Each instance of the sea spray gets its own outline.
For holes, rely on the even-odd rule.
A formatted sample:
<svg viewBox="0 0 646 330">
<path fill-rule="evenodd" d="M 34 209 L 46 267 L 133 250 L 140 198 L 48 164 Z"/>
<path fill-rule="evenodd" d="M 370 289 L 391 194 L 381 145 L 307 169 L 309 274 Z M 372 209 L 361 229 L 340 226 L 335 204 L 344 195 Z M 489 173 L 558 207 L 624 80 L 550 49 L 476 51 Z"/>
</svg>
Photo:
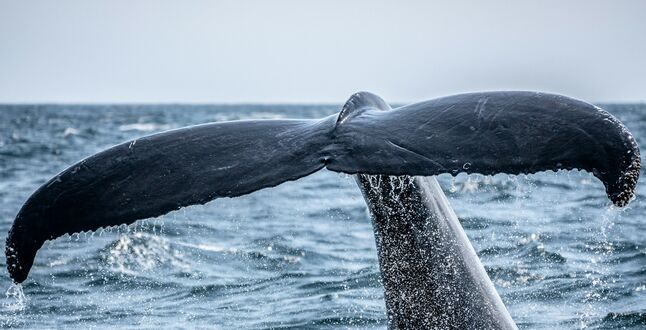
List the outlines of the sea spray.
<svg viewBox="0 0 646 330">
<path fill-rule="evenodd" d="M 602 317 L 609 312 L 603 309 L 600 305 L 607 306 L 602 303 L 608 299 L 608 295 L 611 291 L 612 283 L 608 283 L 608 274 L 612 272 L 612 268 L 608 263 L 614 252 L 614 246 L 609 234 L 620 217 L 623 209 L 616 207 L 611 204 L 604 209 L 600 215 L 599 225 L 598 229 L 591 229 L 597 232 L 592 243 L 593 245 L 593 253 L 590 258 L 590 262 L 585 276 L 592 284 L 588 292 L 584 297 L 585 304 L 580 316 L 579 323 L 580 328 L 588 328 L 588 323 L 592 321 L 597 317 Z M 615 281 L 613 276 L 613 282 Z"/>
<path fill-rule="evenodd" d="M 4 305 L 9 310 L 13 312 L 23 311 L 25 309 L 27 304 L 27 300 L 25 295 L 21 284 L 17 283 L 12 283 L 6 292 L 6 297 L 10 301 Z"/>
</svg>

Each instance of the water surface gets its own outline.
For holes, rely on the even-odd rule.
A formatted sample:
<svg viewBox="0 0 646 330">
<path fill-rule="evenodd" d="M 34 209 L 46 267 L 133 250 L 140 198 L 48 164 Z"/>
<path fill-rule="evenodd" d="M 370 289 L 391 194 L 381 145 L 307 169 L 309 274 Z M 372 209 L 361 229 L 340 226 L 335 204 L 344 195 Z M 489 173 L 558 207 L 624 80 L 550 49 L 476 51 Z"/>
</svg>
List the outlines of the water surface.
<svg viewBox="0 0 646 330">
<path fill-rule="evenodd" d="M 24 286 L 26 301 L 21 307 L 11 293 L 0 302 L 0 324 L 6 327 L 49 328 L 159 327 L 244 329 L 385 329 L 386 317 L 374 238 L 366 206 L 352 177 L 323 170 L 309 177 L 234 199 L 226 198 L 107 231 L 61 237 L 44 245 Z M 646 207 L 644 183 L 638 185 L 637 198 L 625 211 L 611 207 L 600 181 L 584 172 L 548 172 L 529 176 L 440 176 L 440 181 L 486 269 L 520 329 L 640 329 L 646 327 Z M 189 106 L 183 105 L 139 106 L 23 105 L 0 107 L 0 248 L 19 208 L 36 188 L 72 163 L 115 144 L 153 132 L 204 122 L 256 118 L 316 118 L 337 112 L 340 106 Z M 642 146 L 646 140 L 646 105 L 601 105 L 622 120 L 636 136 Z M 0 289 L 11 288 L 4 257 L 0 259 Z"/>
</svg>

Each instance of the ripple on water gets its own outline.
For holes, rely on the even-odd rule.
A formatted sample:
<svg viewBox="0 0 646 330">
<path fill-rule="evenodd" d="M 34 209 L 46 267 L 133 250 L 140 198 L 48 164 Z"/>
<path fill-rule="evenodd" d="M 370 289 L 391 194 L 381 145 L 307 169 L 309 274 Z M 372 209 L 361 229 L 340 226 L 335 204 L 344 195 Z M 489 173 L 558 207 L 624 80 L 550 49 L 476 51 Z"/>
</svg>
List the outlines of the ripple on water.
<svg viewBox="0 0 646 330">
<path fill-rule="evenodd" d="M 594 328 L 603 329 L 643 329 L 646 325 L 646 310 L 639 311 L 619 312 L 613 312 L 609 313 L 599 321 L 595 322 L 591 324 Z"/>
<path fill-rule="evenodd" d="M 239 198 L 218 200 L 203 206 L 191 207 L 126 228 L 113 229 L 84 237 L 62 238 L 45 244 L 23 289 L 28 299 L 23 310 L 7 307 L 19 301 L 10 293 L 0 307 L 0 325 L 6 327 L 47 328 L 75 327 L 90 328 L 139 327 L 294 329 L 385 329 L 386 318 L 374 239 L 366 207 L 352 177 L 322 171 L 310 177 Z M 637 199 L 624 211 L 603 209 L 609 205 L 600 182 L 588 174 L 560 172 L 521 176 L 440 176 L 441 183 L 511 313 L 521 328 L 540 329 L 579 328 L 645 328 L 646 262 L 644 220 L 646 185 L 638 184 Z M 319 117 L 336 112 L 339 106 L 45 106 L 0 106 L 0 229 L 6 233 L 23 202 L 43 183 L 70 164 L 104 148 L 166 128 L 234 118 L 283 117 Z M 614 106 L 641 143 L 646 143 L 646 105 Z M 10 286 L 2 257 L 0 285 Z"/>
<path fill-rule="evenodd" d="M 183 255 L 178 249 L 172 248 L 169 240 L 161 236 L 141 232 L 122 234 L 117 240 L 108 246 L 101 252 L 105 264 L 116 272 L 131 275 L 137 275 L 151 270 L 155 268 L 162 267 L 170 269 L 181 269 L 185 271 L 190 270 L 190 265 L 184 260 Z"/>
</svg>

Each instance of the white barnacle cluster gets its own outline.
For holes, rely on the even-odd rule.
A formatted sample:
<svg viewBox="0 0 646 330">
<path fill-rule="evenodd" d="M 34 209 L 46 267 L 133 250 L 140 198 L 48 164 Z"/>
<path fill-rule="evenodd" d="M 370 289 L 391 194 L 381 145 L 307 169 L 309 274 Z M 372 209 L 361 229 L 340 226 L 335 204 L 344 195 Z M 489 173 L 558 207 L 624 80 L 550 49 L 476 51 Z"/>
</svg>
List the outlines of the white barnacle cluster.
<svg viewBox="0 0 646 330">
<path fill-rule="evenodd" d="M 635 157 L 619 180 L 622 190 L 616 195 L 611 197 L 614 204 L 620 207 L 624 207 L 632 200 L 640 172 L 641 163 L 639 157 Z"/>
</svg>

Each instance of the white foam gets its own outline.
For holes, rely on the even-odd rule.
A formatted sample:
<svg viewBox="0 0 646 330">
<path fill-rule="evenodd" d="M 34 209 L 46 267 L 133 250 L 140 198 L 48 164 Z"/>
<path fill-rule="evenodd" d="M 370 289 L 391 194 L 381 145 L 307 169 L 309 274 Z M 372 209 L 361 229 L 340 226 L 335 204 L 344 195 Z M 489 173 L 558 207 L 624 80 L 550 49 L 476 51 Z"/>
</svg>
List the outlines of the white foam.
<svg viewBox="0 0 646 330">
<path fill-rule="evenodd" d="M 14 312 L 17 311 L 21 311 L 25 309 L 27 304 L 27 299 L 25 295 L 21 284 L 13 283 L 6 292 L 6 296 L 9 300 L 14 302 L 5 305 L 9 310 Z"/>
<path fill-rule="evenodd" d="M 128 124 L 119 126 L 119 130 L 122 131 L 135 131 L 150 132 L 155 131 L 166 130 L 171 129 L 169 125 L 150 123 L 136 123 L 132 124 Z"/>
</svg>

